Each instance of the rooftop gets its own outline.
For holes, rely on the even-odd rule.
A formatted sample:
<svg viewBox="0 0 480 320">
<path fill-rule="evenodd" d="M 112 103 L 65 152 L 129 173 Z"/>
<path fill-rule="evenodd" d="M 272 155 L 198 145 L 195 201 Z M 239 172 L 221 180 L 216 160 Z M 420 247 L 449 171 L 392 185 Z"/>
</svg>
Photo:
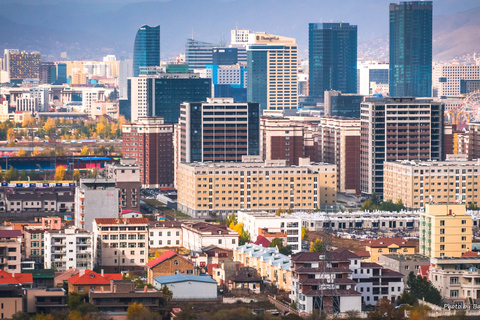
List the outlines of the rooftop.
<svg viewBox="0 0 480 320">
<path fill-rule="evenodd" d="M 398 254 L 387 254 L 382 256 L 384 256 L 384 257 L 398 261 L 430 261 L 430 258 L 426 256 L 418 254 L 410 254 L 406 255 Z"/>
<path fill-rule="evenodd" d="M 189 281 L 198 282 L 212 283 L 216 284 L 218 283 L 209 276 L 200 276 L 192 275 L 176 274 L 178 275 L 173 275 L 154 277 L 153 279 L 161 284 L 174 283 Z"/>
<path fill-rule="evenodd" d="M 97 218 L 94 220 L 96 224 L 100 226 L 101 225 L 148 225 L 149 223 L 149 219 L 147 218 Z"/>
<path fill-rule="evenodd" d="M 81 272 L 69 278 L 68 281 L 73 285 L 109 285 L 111 280 L 122 280 L 122 274 L 120 273 L 112 274 L 106 273 L 102 275 L 91 270 L 85 270 L 85 272 Z"/>
<path fill-rule="evenodd" d="M 371 240 L 366 242 L 366 246 L 368 247 L 375 248 L 387 248 L 391 246 L 406 247 L 415 247 L 415 244 L 407 240 L 402 239 L 402 238 L 397 237 L 395 238 L 379 238 L 375 240 Z"/>
<path fill-rule="evenodd" d="M 147 263 L 146 265 L 148 268 L 152 268 L 165 261 L 173 257 L 175 257 L 177 256 L 189 261 L 187 258 L 180 255 L 171 250 L 166 251 L 168 252 L 163 253 L 163 254 Z"/>
</svg>

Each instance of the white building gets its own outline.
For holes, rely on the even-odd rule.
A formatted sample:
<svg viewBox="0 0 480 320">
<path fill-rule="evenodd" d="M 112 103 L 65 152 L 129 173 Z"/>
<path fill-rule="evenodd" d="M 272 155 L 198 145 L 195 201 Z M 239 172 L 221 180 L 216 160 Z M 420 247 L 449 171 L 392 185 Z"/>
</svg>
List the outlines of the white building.
<svg viewBox="0 0 480 320">
<path fill-rule="evenodd" d="M 175 247 L 181 247 L 183 244 L 183 233 L 181 223 L 174 221 L 162 221 L 150 225 L 149 230 L 149 238 L 150 248 Z"/>
<path fill-rule="evenodd" d="M 461 80 L 480 80 L 480 65 L 460 65 L 442 64 L 438 64 L 433 66 L 433 75 L 432 79 L 433 93 L 433 97 L 452 96 L 458 96 L 461 92 Z"/>
<path fill-rule="evenodd" d="M 370 62 L 358 63 L 357 68 L 357 93 L 363 95 L 371 95 L 377 93 L 372 90 L 380 85 L 386 85 L 388 89 L 389 79 L 389 64 L 375 61 L 368 61 Z"/>
<path fill-rule="evenodd" d="M 193 275 L 175 274 L 177 275 L 162 276 L 153 278 L 153 284 L 157 290 L 161 290 L 165 284 L 173 294 L 172 300 L 213 300 L 217 299 L 217 282 L 209 276 L 197 276 Z"/>
<path fill-rule="evenodd" d="M 70 229 L 54 230 L 46 230 L 44 238 L 45 254 L 45 269 L 49 269 L 53 267 L 60 272 L 73 268 L 82 270 L 91 269 L 93 268 L 93 234 L 87 231 L 74 228 L 68 228 Z"/>
<path fill-rule="evenodd" d="M 264 233 L 282 233 L 286 239 L 286 245 L 290 245 L 294 253 L 301 251 L 301 244 L 302 240 L 301 237 L 302 219 L 288 215 L 278 216 L 274 213 L 260 212 L 253 212 L 239 211 L 237 214 L 238 222 L 243 224 L 244 230 L 249 232 L 252 241 L 255 242 L 258 236 L 261 232 L 259 229 L 264 231 Z"/>
<path fill-rule="evenodd" d="M 183 223 L 182 225 L 183 235 L 182 233 L 183 241 L 183 247 L 184 247 L 192 251 L 201 252 L 203 248 L 211 245 L 232 250 L 239 245 L 238 238 L 239 236 L 237 232 L 228 228 L 227 226 L 207 223 L 203 222 L 199 222 L 197 223 Z"/>
<path fill-rule="evenodd" d="M 127 81 L 129 77 L 133 77 L 133 60 L 129 59 L 125 60 L 120 61 L 119 66 L 119 98 L 122 99 L 127 99 L 128 97 L 128 83 Z"/>
</svg>

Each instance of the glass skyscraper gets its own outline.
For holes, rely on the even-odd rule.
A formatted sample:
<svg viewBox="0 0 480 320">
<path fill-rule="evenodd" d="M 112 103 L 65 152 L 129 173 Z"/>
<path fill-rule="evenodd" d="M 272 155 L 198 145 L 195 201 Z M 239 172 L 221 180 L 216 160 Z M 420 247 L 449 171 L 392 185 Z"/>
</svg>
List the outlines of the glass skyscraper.
<svg viewBox="0 0 480 320">
<path fill-rule="evenodd" d="M 390 96 L 395 97 L 409 96 L 414 97 L 431 97 L 432 77 L 432 1 L 409 1 L 396 4 L 390 4 L 390 57 L 389 84 Z"/>
<path fill-rule="evenodd" d="M 357 26 L 346 23 L 309 23 L 309 96 L 323 98 L 325 90 L 337 90 L 343 93 L 357 93 Z"/>
<path fill-rule="evenodd" d="M 149 67 L 160 66 L 160 26 L 152 27 L 147 25 L 143 25 L 137 32 L 135 39 L 134 47 L 133 64 L 133 73 L 136 78 L 140 72 L 140 67 Z"/>
</svg>

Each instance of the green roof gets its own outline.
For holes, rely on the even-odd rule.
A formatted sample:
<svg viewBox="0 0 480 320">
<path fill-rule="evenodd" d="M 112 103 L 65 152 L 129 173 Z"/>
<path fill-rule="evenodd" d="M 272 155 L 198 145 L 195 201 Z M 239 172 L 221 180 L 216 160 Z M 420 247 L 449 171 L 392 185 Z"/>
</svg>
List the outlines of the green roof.
<svg viewBox="0 0 480 320">
<path fill-rule="evenodd" d="M 31 273 L 34 280 L 35 279 L 52 279 L 54 278 L 55 270 L 51 269 L 34 269 L 32 270 L 23 270 L 20 272 L 25 273 Z"/>
</svg>

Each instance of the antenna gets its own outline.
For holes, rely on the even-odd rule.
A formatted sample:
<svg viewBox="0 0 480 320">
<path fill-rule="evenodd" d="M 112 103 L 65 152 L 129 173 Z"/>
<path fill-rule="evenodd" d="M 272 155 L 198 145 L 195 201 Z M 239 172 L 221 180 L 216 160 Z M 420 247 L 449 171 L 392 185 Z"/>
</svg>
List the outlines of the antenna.
<svg viewBox="0 0 480 320">
<path fill-rule="evenodd" d="M 194 30 L 192 26 L 192 40 L 194 40 Z"/>
</svg>

